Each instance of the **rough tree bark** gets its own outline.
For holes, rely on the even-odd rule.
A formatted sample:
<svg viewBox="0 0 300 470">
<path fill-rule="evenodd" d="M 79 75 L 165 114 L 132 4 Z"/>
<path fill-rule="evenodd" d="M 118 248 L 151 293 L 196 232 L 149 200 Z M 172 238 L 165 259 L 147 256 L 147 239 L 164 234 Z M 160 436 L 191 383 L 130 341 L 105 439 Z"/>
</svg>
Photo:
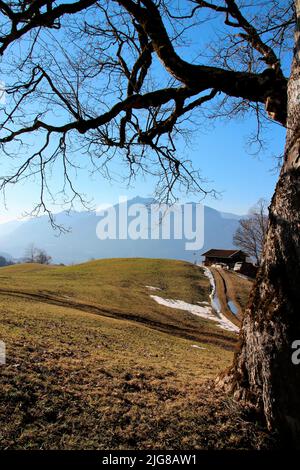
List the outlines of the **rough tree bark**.
<svg viewBox="0 0 300 470">
<path fill-rule="evenodd" d="M 245 315 L 241 331 L 241 347 L 235 358 L 233 367 L 228 375 L 218 379 L 217 383 L 234 393 L 235 398 L 254 404 L 263 414 L 269 429 L 278 431 L 284 439 L 295 447 L 300 448 L 300 365 L 294 365 L 292 361 L 292 344 L 294 340 L 300 340 L 300 119 L 300 0 L 294 0 L 297 14 L 297 28 L 295 34 L 295 47 L 291 74 L 288 85 L 288 108 L 287 131 L 284 160 L 280 175 L 269 210 L 270 219 L 264 248 L 262 265 L 250 297 L 250 303 Z"/>
</svg>

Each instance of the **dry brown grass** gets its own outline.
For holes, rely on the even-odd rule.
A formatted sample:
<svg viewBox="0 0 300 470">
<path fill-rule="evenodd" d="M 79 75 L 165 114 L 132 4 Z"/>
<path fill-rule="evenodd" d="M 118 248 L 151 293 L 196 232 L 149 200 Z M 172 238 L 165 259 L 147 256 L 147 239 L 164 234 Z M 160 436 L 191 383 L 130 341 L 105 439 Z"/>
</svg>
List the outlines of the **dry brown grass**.
<svg viewBox="0 0 300 470">
<path fill-rule="evenodd" d="M 47 266 L 31 264 L 8 267 L 0 269 L 0 293 L 26 299 L 30 298 L 38 302 L 60 305 L 66 308 L 76 308 L 82 311 L 92 312 L 116 318 L 130 319 L 161 331 L 171 332 L 175 335 L 197 341 L 202 341 L 217 344 L 233 350 L 237 337 L 229 332 L 224 332 L 213 322 L 207 321 L 183 311 L 166 308 L 159 305 L 149 297 L 150 291 L 145 287 L 151 285 L 160 288 L 159 295 L 165 297 L 179 299 L 192 303 L 207 301 L 210 289 L 209 282 L 200 268 L 189 263 L 173 260 L 145 259 L 113 259 L 111 260 L 100 260 L 69 267 Z"/>
<path fill-rule="evenodd" d="M 185 337 L 185 324 L 179 324 L 180 312 L 172 311 L 152 303 L 139 286 L 135 286 L 145 305 L 140 304 L 141 314 L 150 315 L 156 305 L 156 316 L 161 312 L 175 317 L 180 333 L 171 326 L 167 332 L 158 331 L 154 326 L 137 322 L 133 315 L 130 319 L 112 318 L 69 307 L 1 293 L 0 337 L 7 343 L 7 365 L 1 366 L 0 387 L 0 449 L 182 449 L 261 448 L 273 445 L 267 433 L 247 417 L 229 398 L 220 396 L 207 383 L 232 362 L 232 353 L 220 343 L 195 341 Z M 26 267 L 27 275 L 18 273 L 13 286 L 15 290 L 39 290 L 38 280 L 33 286 L 29 271 L 39 280 L 36 267 Z M 188 294 L 191 285 L 189 271 L 185 281 L 181 265 L 169 267 L 173 279 L 179 276 L 186 295 L 197 296 L 196 292 Z M 78 291 L 83 290 L 85 276 L 73 267 L 72 273 L 74 285 L 78 282 Z M 8 286 L 14 270 L 1 271 L 2 280 L 6 276 Z M 201 332 L 207 322 L 198 320 L 194 325 L 194 330 Z M 63 278 L 56 272 L 63 291 Z M 165 284 L 171 283 L 164 273 Z M 42 277 L 43 292 L 46 281 Z M 44 271 L 55 272 L 54 267 Z M 148 275 L 148 284 L 154 283 Z M 116 287 L 120 281 L 115 277 Z M 90 270 L 85 264 L 84 271 Z"/>
<path fill-rule="evenodd" d="M 216 395 L 204 382 L 210 379 L 231 362 L 232 354 L 214 346 L 197 345 L 208 349 L 192 348 L 192 342 L 159 332 L 125 321 L 103 318 L 95 315 L 62 309 L 60 307 L 34 303 L 30 300 L 14 301 L 7 297 L 1 327 L 1 336 L 7 339 L 8 363 L 1 368 L 1 394 L 0 405 L 1 417 L 0 448 L 5 449 L 120 449 L 149 448 L 172 449 L 205 448 L 248 448 L 267 445 L 268 439 L 266 433 L 250 424 L 230 400 Z"/>
<path fill-rule="evenodd" d="M 253 281 L 245 277 L 242 277 L 236 273 L 230 271 L 226 271 L 225 273 L 228 289 L 229 297 L 236 301 L 237 305 L 239 305 L 242 312 L 244 311 L 247 306 L 251 289 L 253 285 Z"/>
</svg>

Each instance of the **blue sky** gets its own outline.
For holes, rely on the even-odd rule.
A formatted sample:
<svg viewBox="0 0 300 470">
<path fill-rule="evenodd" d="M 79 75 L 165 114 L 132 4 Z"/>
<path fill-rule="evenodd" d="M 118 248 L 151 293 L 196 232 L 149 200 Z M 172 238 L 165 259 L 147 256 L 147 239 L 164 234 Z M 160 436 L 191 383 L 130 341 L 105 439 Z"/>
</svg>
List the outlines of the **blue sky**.
<svg viewBox="0 0 300 470">
<path fill-rule="evenodd" d="M 283 154 L 285 135 L 285 130 L 276 124 L 270 124 L 264 136 L 266 140 L 266 149 L 255 156 L 251 155 L 247 146 L 247 138 L 255 129 L 255 121 L 251 117 L 241 121 L 237 119 L 228 121 L 216 121 L 213 128 L 201 127 L 193 131 L 192 146 L 188 149 L 182 142 L 179 147 L 179 152 L 183 152 L 192 162 L 194 167 L 200 169 L 202 174 L 208 181 L 205 187 L 219 192 L 219 197 L 215 199 L 208 195 L 203 203 L 222 211 L 244 214 L 261 198 L 270 199 L 274 190 L 278 174 L 274 169 L 277 163 L 274 156 L 278 157 Z M 85 193 L 88 199 L 92 201 L 94 206 L 104 203 L 115 203 L 122 194 L 130 198 L 136 196 L 148 197 L 153 195 L 155 183 L 153 179 L 149 177 L 145 179 L 141 176 L 128 187 L 119 177 L 109 182 L 101 176 L 91 178 L 88 172 L 83 170 L 78 172 L 78 176 L 74 178 L 74 182 L 80 192 Z M 10 187 L 6 192 L 6 209 L 2 197 L 0 201 L 0 222 L 22 217 L 27 212 L 31 211 L 38 198 L 39 187 L 37 182 L 30 181 Z M 59 168 L 52 173 L 52 186 L 58 189 L 58 182 L 60 178 Z M 202 25 L 203 37 L 208 40 L 212 32 L 209 25 Z M 180 194 L 180 201 L 199 200 L 196 195 L 184 195 Z M 189 53 L 192 58 L 195 53 L 192 46 L 178 50 L 180 54 Z M 1 158 L 0 172 L 4 173 L 7 167 L 4 154 Z M 114 172 L 120 170 L 116 160 L 112 167 Z M 60 206 L 52 206 L 54 213 L 64 209 Z M 190 39 L 193 43 L 195 33 L 191 33 Z"/>
<path fill-rule="evenodd" d="M 203 202 L 207 205 L 222 211 L 240 214 L 245 214 L 249 209 L 260 197 L 270 199 L 274 190 L 278 174 L 274 169 L 277 163 L 274 157 L 282 154 L 284 147 L 285 130 L 275 124 L 270 127 L 267 133 L 267 146 L 266 151 L 254 156 L 249 154 L 249 149 L 247 145 L 247 138 L 254 123 L 250 118 L 242 122 L 234 121 L 218 123 L 210 130 L 195 132 L 193 136 L 193 147 L 185 151 L 195 166 L 200 169 L 203 176 L 208 180 L 206 187 L 214 189 L 220 193 L 217 199 L 208 195 Z M 119 196 L 126 195 L 130 198 L 137 195 L 145 197 L 153 195 L 154 187 L 154 182 L 149 176 L 146 180 L 141 177 L 131 183 L 130 187 L 118 178 L 114 181 L 108 181 L 101 176 L 91 178 L 87 172 L 82 169 L 75 180 L 78 188 L 96 205 L 103 203 L 113 203 L 118 201 Z M 5 209 L 2 198 L 0 218 L 1 222 L 21 217 L 25 212 L 30 212 L 38 196 L 38 183 L 29 182 L 22 184 L 16 185 L 7 191 L 6 199 L 7 209 Z M 181 200 L 197 200 L 195 195 L 181 196 Z M 54 211 L 60 211 L 63 207 L 54 207 Z M 53 178 L 57 177 L 54 173 Z"/>
</svg>

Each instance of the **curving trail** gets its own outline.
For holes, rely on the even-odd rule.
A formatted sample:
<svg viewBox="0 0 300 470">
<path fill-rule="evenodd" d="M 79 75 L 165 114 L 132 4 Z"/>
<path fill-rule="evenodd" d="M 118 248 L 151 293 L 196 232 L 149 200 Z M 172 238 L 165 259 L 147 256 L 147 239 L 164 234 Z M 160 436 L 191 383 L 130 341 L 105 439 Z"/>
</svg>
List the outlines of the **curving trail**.
<svg viewBox="0 0 300 470">
<path fill-rule="evenodd" d="M 218 298 L 220 305 L 220 309 L 227 318 L 236 325 L 240 328 L 241 322 L 243 309 L 237 298 L 236 292 L 234 286 L 234 284 L 231 278 L 226 271 L 221 268 L 216 268 L 210 267 L 210 270 L 214 278 L 216 287 L 216 294 Z M 235 313 L 232 312 L 233 306 L 235 310 Z M 230 307 L 231 304 L 232 309 Z"/>
</svg>

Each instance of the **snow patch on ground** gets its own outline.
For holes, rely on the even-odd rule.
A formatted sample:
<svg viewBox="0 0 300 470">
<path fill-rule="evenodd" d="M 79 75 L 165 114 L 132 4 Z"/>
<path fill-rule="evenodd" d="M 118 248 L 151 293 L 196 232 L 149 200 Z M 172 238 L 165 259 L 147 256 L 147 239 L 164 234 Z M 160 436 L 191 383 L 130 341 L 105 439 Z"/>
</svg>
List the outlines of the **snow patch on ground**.
<svg viewBox="0 0 300 470">
<path fill-rule="evenodd" d="M 215 318 L 215 316 L 213 315 L 210 307 L 205 307 L 188 303 L 184 301 L 180 300 L 167 299 L 154 295 L 150 295 L 150 297 L 156 301 L 158 303 L 162 305 L 170 308 L 174 308 L 188 311 L 194 314 L 202 317 L 206 319 L 210 319 L 211 320 Z"/>
<path fill-rule="evenodd" d="M 237 327 L 232 323 L 221 313 L 217 312 L 217 315 L 213 312 L 211 307 L 206 306 L 206 307 L 188 303 L 184 301 L 180 300 L 167 299 L 154 295 L 150 295 L 151 298 L 161 305 L 171 308 L 187 311 L 204 319 L 213 321 L 218 323 L 220 328 L 230 331 L 238 331 L 238 327 Z"/>
<path fill-rule="evenodd" d="M 196 345 L 191 345 L 191 347 L 203 350 L 206 350 L 207 348 Z"/>
<path fill-rule="evenodd" d="M 167 307 L 187 311 L 204 319 L 216 322 L 221 329 L 238 333 L 240 328 L 230 321 L 220 310 L 220 304 L 216 294 L 216 288 L 214 278 L 211 272 L 208 268 L 203 266 L 204 273 L 209 279 L 212 289 L 210 296 L 211 304 L 207 302 L 198 302 L 198 305 L 188 303 L 184 301 L 180 300 L 166 299 L 156 295 L 150 295 L 151 298 L 159 304 Z M 144 286 L 153 291 L 159 290 L 160 292 L 162 289 L 152 286 Z M 197 347 L 195 344 L 193 347 Z"/>
</svg>

